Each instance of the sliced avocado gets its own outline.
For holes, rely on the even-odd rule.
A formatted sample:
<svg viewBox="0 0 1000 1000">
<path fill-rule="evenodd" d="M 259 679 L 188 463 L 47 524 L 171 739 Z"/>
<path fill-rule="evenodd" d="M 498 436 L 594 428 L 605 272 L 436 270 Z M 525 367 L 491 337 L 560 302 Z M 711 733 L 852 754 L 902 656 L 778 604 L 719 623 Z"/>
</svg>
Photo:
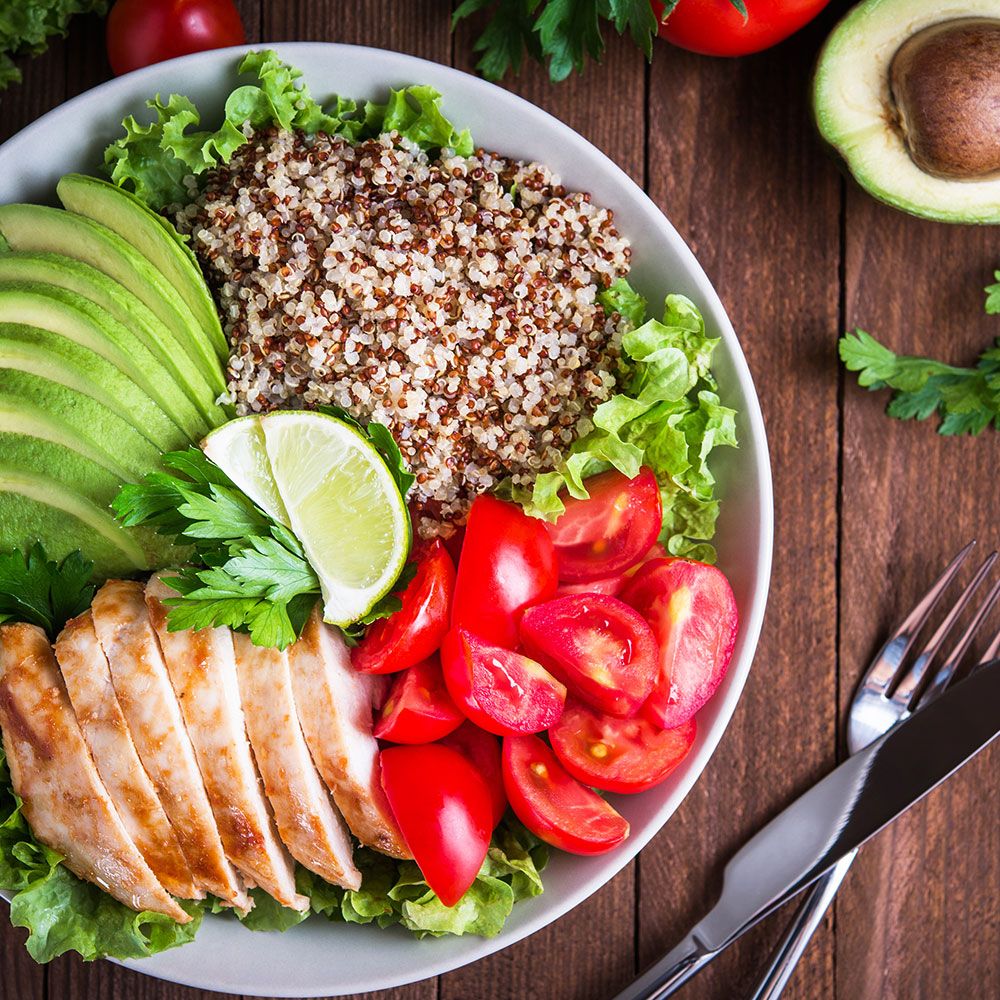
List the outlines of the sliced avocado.
<svg viewBox="0 0 1000 1000">
<path fill-rule="evenodd" d="M 861 186 L 876 198 L 912 214 L 947 222 L 1000 224 L 1000 0 L 971 0 L 946 10 L 933 0 L 866 0 L 847 13 L 828 38 L 819 57 L 813 87 L 813 107 L 819 130 Z"/>
<path fill-rule="evenodd" d="M 185 302 L 203 329 L 208 332 L 221 358 L 228 358 L 228 344 L 219 320 L 218 312 L 200 266 L 186 241 L 168 220 L 152 211 L 135 196 L 116 185 L 100 179 L 79 174 L 68 174 L 57 183 L 57 194 L 66 209 L 89 218 L 111 229 L 133 246 L 157 268 Z"/>
<path fill-rule="evenodd" d="M 115 232 L 100 224 L 77 214 L 51 207 L 21 204 L 0 205 L 0 233 L 13 251 L 46 251 L 60 254 L 88 263 L 123 285 L 140 299 L 172 333 L 205 375 L 217 370 L 221 356 L 207 331 L 203 329 L 176 291 L 147 259 Z"/>
<path fill-rule="evenodd" d="M 161 412 L 161 416 L 172 422 L 190 439 L 200 438 L 208 427 L 205 420 L 159 362 L 131 330 L 118 322 L 89 299 L 56 286 L 37 283 L 0 285 L 0 323 L 19 324 L 50 331 L 97 354 L 132 382 Z M 144 413 L 135 415 L 140 429 L 146 419 L 156 419 L 146 407 Z M 106 389 L 111 392 L 111 382 Z"/>
<path fill-rule="evenodd" d="M 192 401 L 210 426 L 217 426 L 229 420 L 229 414 L 215 400 L 227 390 L 222 366 L 216 363 L 208 372 L 190 358 L 169 329 L 132 293 L 116 281 L 86 263 L 59 254 L 9 252 L 0 254 L 0 283 L 41 282 L 57 286 L 84 296 L 106 311 L 117 321 L 132 330 L 167 370 Z"/>
</svg>

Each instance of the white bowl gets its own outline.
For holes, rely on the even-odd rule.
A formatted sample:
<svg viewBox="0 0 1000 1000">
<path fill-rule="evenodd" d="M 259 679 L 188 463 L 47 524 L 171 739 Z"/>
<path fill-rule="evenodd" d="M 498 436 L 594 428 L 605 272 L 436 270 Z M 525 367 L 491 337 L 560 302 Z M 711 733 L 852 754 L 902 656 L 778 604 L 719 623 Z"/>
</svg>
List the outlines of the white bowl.
<svg viewBox="0 0 1000 1000">
<path fill-rule="evenodd" d="M 404 931 L 311 920 L 283 934 L 250 933 L 231 919 L 207 917 L 195 943 L 126 965 L 146 974 L 195 987 L 259 996 L 306 997 L 337 995 L 401 986 L 460 967 L 506 947 L 551 923 L 599 889 L 626 865 L 666 823 L 700 775 L 729 723 L 749 671 L 762 622 L 770 574 L 773 520 L 770 468 L 761 412 L 745 358 L 723 306 L 695 257 L 656 206 L 622 170 L 582 137 L 550 115 L 505 90 L 454 69 L 398 53 L 341 44 L 298 43 L 273 45 L 285 60 L 302 69 L 313 94 L 321 98 L 334 93 L 357 98 L 382 98 L 388 85 L 430 84 L 443 93 L 445 113 L 459 126 L 470 128 L 477 143 L 519 158 L 542 161 L 554 168 L 568 188 L 592 192 L 596 202 L 614 208 L 618 229 L 633 242 L 633 281 L 652 303 L 668 292 L 684 292 L 702 308 L 710 331 L 723 338 L 714 364 L 724 402 L 738 409 L 739 450 L 721 449 L 715 462 L 723 502 L 717 541 L 721 565 L 732 582 L 741 615 L 741 629 L 731 667 L 718 693 L 700 713 L 698 740 L 691 755 L 666 783 L 642 795 L 612 797 L 631 825 L 631 837 L 622 848 L 599 858 L 580 858 L 556 852 L 544 876 L 545 894 L 517 905 L 502 934 L 492 939 L 470 937 L 417 940 Z M 192 98 L 210 124 L 232 87 L 241 48 L 197 54 L 150 67 L 99 86 L 45 115 L 0 148 L 0 201 L 53 201 L 55 183 L 66 171 L 97 172 L 103 148 L 119 134 L 123 115 L 142 112 L 146 98 L 176 91 Z"/>
</svg>

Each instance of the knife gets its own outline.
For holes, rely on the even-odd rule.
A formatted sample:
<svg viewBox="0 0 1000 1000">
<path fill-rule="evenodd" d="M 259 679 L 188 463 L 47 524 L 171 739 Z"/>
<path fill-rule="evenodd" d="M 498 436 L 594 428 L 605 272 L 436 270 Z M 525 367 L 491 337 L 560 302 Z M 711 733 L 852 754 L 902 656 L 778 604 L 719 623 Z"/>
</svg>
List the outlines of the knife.
<svg viewBox="0 0 1000 1000">
<path fill-rule="evenodd" d="M 689 979 L 739 936 L 834 866 L 843 856 L 855 850 L 984 748 L 1000 733 L 1000 659 L 987 664 L 863 750 L 851 756 L 789 806 L 743 846 L 725 867 L 723 886 L 718 902 L 676 947 L 618 995 L 614 1000 L 661 1000 Z"/>
</svg>

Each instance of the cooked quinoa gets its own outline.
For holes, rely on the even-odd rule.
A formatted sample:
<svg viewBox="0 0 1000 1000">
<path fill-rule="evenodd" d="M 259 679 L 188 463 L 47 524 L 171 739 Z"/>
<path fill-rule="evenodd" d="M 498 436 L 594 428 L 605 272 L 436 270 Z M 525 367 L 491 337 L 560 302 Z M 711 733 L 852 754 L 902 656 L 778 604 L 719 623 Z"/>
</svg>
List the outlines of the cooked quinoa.
<svg viewBox="0 0 1000 1000">
<path fill-rule="evenodd" d="M 588 194 L 567 192 L 548 168 L 478 150 L 470 157 L 430 156 L 394 133 L 354 145 L 340 138 L 269 130 L 253 137 L 177 217 L 216 287 L 233 352 L 228 365 L 229 388 L 240 414 L 334 403 L 360 419 L 388 424 L 417 480 L 413 492 L 421 535 L 435 534 L 440 523 L 461 522 L 472 499 L 508 475 L 517 483 L 530 483 L 537 472 L 552 468 L 596 406 L 613 392 L 620 351 L 621 317 L 604 313 L 597 293 L 629 270 L 630 247 L 615 229 L 612 212 L 593 204 Z"/>
</svg>

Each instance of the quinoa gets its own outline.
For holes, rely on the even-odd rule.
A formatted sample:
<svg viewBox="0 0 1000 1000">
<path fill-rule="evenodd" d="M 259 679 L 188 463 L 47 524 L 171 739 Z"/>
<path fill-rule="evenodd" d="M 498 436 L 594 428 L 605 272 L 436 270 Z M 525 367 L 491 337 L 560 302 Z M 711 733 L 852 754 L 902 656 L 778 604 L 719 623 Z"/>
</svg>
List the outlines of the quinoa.
<svg viewBox="0 0 1000 1000">
<path fill-rule="evenodd" d="M 240 414 L 334 404 L 363 421 L 379 421 L 391 429 L 416 480 L 413 493 L 418 530 L 426 537 L 463 520 L 472 499 L 508 476 L 519 486 L 556 465 L 598 404 L 612 395 L 620 360 L 621 316 L 604 312 L 597 293 L 629 270 L 630 248 L 614 227 L 613 212 L 593 204 L 588 194 L 567 192 L 548 168 L 480 150 L 465 158 L 444 151 L 435 159 L 393 132 L 355 145 L 343 138 L 270 130 L 253 135 L 227 166 L 212 173 L 196 200 L 177 214 L 217 293 L 232 352 L 228 366 L 229 391 Z"/>
</svg>

